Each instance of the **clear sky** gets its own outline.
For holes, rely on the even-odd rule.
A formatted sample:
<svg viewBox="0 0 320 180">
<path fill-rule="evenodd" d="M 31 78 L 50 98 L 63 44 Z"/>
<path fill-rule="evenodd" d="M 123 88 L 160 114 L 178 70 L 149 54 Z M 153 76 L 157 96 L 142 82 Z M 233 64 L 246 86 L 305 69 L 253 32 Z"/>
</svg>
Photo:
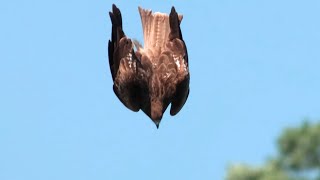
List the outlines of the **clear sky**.
<svg viewBox="0 0 320 180">
<path fill-rule="evenodd" d="M 67 1 L 59 0 L 7 0 L 0 3 L 0 180 L 121 180 L 142 179 L 162 180 L 167 179 L 200 180 L 216 180 L 223 179 L 227 165 L 233 162 L 245 162 L 251 164 L 261 164 L 267 156 L 276 154 L 275 139 L 284 127 L 297 125 L 306 117 L 316 120 L 320 117 L 319 105 L 320 99 L 320 1 L 272 0 L 261 1 L 249 0 L 241 1 L 221 0 L 205 1 L 127 0 L 117 1 L 71 0 Z M 191 76 L 191 91 L 187 103 L 177 116 L 172 117 L 166 112 L 158 130 L 151 120 L 141 112 L 135 113 L 125 108 L 119 101 L 112 91 L 112 81 L 108 65 L 107 52 L 107 41 L 110 37 L 111 24 L 108 14 L 112 3 L 116 3 L 122 12 L 125 33 L 129 36 L 142 41 L 142 30 L 137 6 L 169 13 L 172 5 L 184 16 L 181 27 L 188 48 Z"/>
</svg>

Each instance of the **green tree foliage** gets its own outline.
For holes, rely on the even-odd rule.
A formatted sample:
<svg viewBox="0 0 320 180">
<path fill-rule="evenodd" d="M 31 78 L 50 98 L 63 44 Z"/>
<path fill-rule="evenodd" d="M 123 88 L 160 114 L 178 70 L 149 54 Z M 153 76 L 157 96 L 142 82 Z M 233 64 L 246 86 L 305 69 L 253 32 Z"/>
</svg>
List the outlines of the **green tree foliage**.
<svg viewBox="0 0 320 180">
<path fill-rule="evenodd" d="M 291 180 L 287 174 L 286 172 L 285 172 L 280 168 L 278 166 L 275 162 L 271 161 L 268 161 L 264 166 L 260 167 L 255 167 L 243 164 L 235 165 L 230 166 L 228 169 L 228 174 L 226 178 L 228 180 Z"/>
<path fill-rule="evenodd" d="M 232 165 L 228 168 L 226 179 L 229 180 L 320 180 L 320 123 L 316 124 L 312 124 L 305 122 L 299 127 L 293 128 L 289 128 L 285 129 L 278 139 L 278 147 L 279 155 L 272 160 L 268 160 L 265 164 L 260 167 L 256 167 L 247 165 L 246 164 Z"/>
<path fill-rule="evenodd" d="M 301 127 L 297 128 L 287 128 L 284 132 L 280 137 L 278 141 L 278 149 L 280 153 L 280 157 L 282 162 L 284 166 L 294 171 L 309 170 L 320 170 L 320 123 L 312 125 L 306 121 Z"/>
</svg>

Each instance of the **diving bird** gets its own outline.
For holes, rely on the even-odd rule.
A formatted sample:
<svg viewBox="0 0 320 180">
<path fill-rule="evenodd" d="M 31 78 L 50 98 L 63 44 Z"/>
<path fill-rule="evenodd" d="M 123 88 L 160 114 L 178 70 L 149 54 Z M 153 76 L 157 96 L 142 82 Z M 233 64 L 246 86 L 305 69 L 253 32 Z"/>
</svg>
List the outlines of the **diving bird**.
<svg viewBox="0 0 320 180">
<path fill-rule="evenodd" d="M 164 13 L 154 13 L 150 10 L 138 8 L 140 15 L 143 29 L 144 47 L 137 41 L 131 39 L 125 35 L 122 22 L 122 16 L 120 11 L 113 3 L 112 9 L 109 13 L 112 25 L 111 39 L 108 44 L 109 63 L 113 81 L 113 89 L 116 95 L 123 104 L 131 110 L 136 112 L 141 109 L 145 114 L 151 118 L 158 128 L 164 112 L 171 103 L 170 114 L 174 117 L 183 107 L 189 95 L 189 86 L 190 78 L 188 62 L 188 57 L 186 45 L 183 39 L 180 26 L 183 16 L 178 14 L 173 6 L 169 15 Z"/>
</svg>

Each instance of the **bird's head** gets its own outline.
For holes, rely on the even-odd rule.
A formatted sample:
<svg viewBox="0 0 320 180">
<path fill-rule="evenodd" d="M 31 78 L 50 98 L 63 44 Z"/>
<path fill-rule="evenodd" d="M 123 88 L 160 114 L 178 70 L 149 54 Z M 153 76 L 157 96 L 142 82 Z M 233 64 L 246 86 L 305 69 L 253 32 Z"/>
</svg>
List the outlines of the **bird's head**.
<svg viewBox="0 0 320 180">
<path fill-rule="evenodd" d="M 160 99 L 156 98 L 155 99 L 151 99 L 151 117 L 152 121 L 156 124 L 157 128 L 158 128 L 163 115 L 163 103 Z"/>
<path fill-rule="evenodd" d="M 151 112 L 150 114 L 151 118 L 157 126 L 158 127 L 163 115 L 163 114 L 170 103 L 175 92 L 176 80 L 176 69 L 174 61 L 170 58 L 169 58 L 165 55 L 164 55 L 159 58 L 157 66 L 153 69 L 153 72 L 149 86 Z"/>
</svg>

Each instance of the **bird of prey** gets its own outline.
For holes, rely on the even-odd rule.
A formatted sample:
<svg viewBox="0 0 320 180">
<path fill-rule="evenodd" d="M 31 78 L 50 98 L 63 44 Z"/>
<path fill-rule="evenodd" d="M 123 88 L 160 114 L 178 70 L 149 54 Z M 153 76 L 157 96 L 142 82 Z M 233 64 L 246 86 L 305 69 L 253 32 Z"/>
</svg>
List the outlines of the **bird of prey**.
<svg viewBox="0 0 320 180">
<path fill-rule="evenodd" d="M 140 7 L 138 8 L 142 22 L 144 42 L 143 48 L 138 41 L 130 39 L 124 32 L 122 21 L 122 16 L 120 11 L 113 3 L 112 8 L 112 12 L 109 13 L 112 24 L 111 40 L 109 40 L 108 48 L 110 69 L 113 81 L 113 89 L 116 95 L 123 104 L 131 110 L 136 112 L 141 109 L 145 114 L 149 116 L 158 128 L 163 115 L 169 104 L 171 104 L 170 114 L 174 116 L 182 109 L 189 95 L 189 86 L 190 76 L 189 72 L 187 48 L 182 36 L 180 25 L 183 15 L 178 15 L 174 7 L 172 7 L 170 14 L 160 13 L 158 12 L 154 13 L 150 10 L 145 10 Z"/>
</svg>

